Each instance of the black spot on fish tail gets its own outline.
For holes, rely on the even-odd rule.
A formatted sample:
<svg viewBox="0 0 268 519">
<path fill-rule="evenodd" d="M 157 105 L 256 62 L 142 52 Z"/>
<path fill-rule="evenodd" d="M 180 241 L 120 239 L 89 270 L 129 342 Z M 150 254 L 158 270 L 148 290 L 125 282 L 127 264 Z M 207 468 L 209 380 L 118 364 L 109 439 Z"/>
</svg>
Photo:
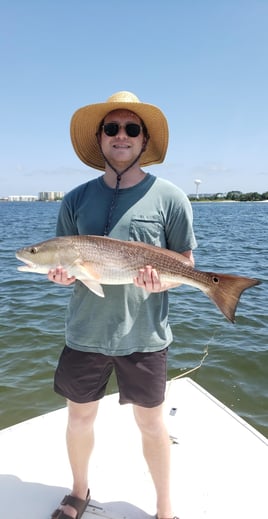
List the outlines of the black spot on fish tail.
<svg viewBox="0 0 268 519">
<path fill-rule="evenodd" d="M 260 284 L 260 281 L 256 279 L 232 275 L 211 273 L 211 284 L 206 288 L 205 292 L 230 322 L 235 323 L 235 312 L 242 293 L 247 289 L 259 284 Z"/>
</svg>

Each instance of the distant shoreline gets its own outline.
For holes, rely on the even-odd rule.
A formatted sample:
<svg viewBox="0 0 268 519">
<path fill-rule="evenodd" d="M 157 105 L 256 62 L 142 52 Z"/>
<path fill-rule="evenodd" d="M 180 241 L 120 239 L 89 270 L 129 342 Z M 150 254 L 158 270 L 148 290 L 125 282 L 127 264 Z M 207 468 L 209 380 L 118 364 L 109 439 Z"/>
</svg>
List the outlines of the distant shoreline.
<svg viewBox="0 0 268 519">
<path fill-rule="evenodd" d="M 190 198 L 188 197 L 191 203 L 246 203 L 250 202 L 251 203 L 268 203 L 268 199 L 260 200 L 239 200 L 219 199 L 211 199 L 203 198 L 205 199 L 200 198 L 198 199 Z M 2 198 L 0 198 L 0 203 L 12 203 L 16 204 L 17 203 L 58 203 L 62 201 L 60 200 L 9 200 Z"/>
<path fill-rule="evenodd" d="M 267 203 L 268 201 L 268 199 L 262 200 L 236 200 L 220 199 L 216 200 L 216 199 L 211 200 L 207 199 L 201 199 L 197 200 L 190 198 L 191 203 L 246 203 L 250 202 L 251 203 Z"/>
</svg>

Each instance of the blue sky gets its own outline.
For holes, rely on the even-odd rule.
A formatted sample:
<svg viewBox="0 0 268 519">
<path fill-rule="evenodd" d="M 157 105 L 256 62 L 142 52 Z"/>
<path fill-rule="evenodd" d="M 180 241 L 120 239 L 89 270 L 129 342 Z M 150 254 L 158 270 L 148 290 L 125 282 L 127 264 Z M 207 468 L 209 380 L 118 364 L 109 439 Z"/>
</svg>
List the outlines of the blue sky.
<svg viewBox="0 0 268 519">
<path fill-rule="evenodd" d="M 170 133 L 169 149 L 164 164 L 148 167 L 151 173 L 168 179 L 178 185 L 187 193 L 195 193 L 194 180 L 201 179 L 200 192 L 212 193 L 232 190 L 264 192 L 268 190 L 268 29 L 268 0 L 134 0 L 38 0 L 1 0 L 0 9 L 1 95 L 0 103 L 1 117 L 0 191 L 0 196 L 15 194 L 36 194 L 40 191 L 60 190 L 65 192 L 99 174 L 82 163 L 74 153 L 69 136 L 69 123 L 73 112 L 83 105 L 105 101 L 111 94 L 120 90 L 131 90 L 143 101 L 159 106 L 168 118 Z"/>
</svg>

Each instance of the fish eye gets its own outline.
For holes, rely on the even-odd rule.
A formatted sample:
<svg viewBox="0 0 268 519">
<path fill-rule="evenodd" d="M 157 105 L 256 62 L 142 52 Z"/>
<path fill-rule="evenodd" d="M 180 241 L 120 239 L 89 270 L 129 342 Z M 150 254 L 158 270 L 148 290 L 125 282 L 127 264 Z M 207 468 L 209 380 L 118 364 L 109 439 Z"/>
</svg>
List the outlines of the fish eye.
<svg viewBox="0 0 268 519">
<path fill-rule="evenodd" d="M 38 250 L 36 247 L 32 247 L 30 250 L 31 255 L 32 254 L 36 254 Z"/>
</svg>

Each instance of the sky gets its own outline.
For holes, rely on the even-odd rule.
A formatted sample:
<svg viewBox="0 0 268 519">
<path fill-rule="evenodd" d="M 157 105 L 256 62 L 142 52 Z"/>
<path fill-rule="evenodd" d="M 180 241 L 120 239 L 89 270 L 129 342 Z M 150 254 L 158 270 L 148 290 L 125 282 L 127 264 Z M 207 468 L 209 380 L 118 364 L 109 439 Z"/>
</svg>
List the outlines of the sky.
<svg viewBox="0 0 268 519">
<path fill-rule="evenodd" d="M 163 164 L 150 166 L 145 171 L 169 180 L 179 186 L 188 194 L 195 193 L 195 179 L 201 180 L 199 193 L 220 193 L 237 190 L 244 193 L 254 191 L 261 193 L 268 191 L 268 0 L 94 0 L 0 0 L 0 52 L 1 74 L 0 118 L 1 138 L 0 169 L 0 197 L 18 194 L 36 195 L 41 191 L 67 191 L 101 174 L 80 161 L 73 150 L 69 134 L 71 115 L 81 106 L 105 101 L 113 93 L 123 90 L 134 92 L 141 101 L 158 106 L 166 115 L 169 126 L 169 148 Z"/>
</svg>

